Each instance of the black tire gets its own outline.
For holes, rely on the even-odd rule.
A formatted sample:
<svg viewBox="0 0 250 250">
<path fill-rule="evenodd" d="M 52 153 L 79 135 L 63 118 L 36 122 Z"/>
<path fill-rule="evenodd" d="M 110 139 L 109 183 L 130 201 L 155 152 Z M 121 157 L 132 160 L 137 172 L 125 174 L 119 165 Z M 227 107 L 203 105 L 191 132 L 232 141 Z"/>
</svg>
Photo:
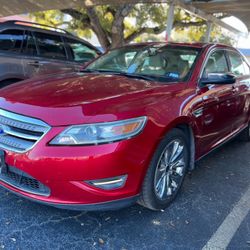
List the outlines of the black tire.
<svg viewBox="0 0 250 250">
<path fill-rule="evenodd" d="M 246 128 L 240 133 L 239 138 L 241 141 L 248 142 L 250 141 L 250 123 L 249 123 L 247 128 Z"/>
<path fill-rule="evenodd" d="M 175 128 L 168 133 L 162 140 L 158 146 L 155 152 L 151 161 L 148 169 L 142 186 L 142 190 L 141 195 L 138 201 L 139 204 L 149 209 L 154 210 L 162 210 L 168 207 L 176 197 L 181 187 L 186 173 L 188 168 L 189 162 L 189 153 L 188 140 L 186 134 L 182 130 Z M 181 155 L 181 159 L 185 166 L 183 168 L 182 176 L 179 176 L 180 180 L 179 179 L 178 187 L 174 190 L 172 195 L 166 194 L 168 197 L 159 199 L 157 192 L 157 186 L 159 186 L 159 183 L 162 176 L 159 179 L 156 186 L 156 177 L 159 173 L 163 173 L 161 169 L 162 161 L 167 161 L 165 159 L 169 157 L 169 153 L 166 153 L 168 149 L 174 141 L 180 141 L 184 147 L 183 151 Z M 172 176 L 170 180 L 169 173 L 168 176 L 167 183 L 171 182 L 169 189 L 167 184 L 160 185 L 163 191 L 167 187 L 167 191 L 172 188 Z M 162 165 L 168 165 L 165 170 L 166 174 L 169 171 L 173 172 L 170 168 L 170 163 Z"/>
<path fill-rule="evenodd" d="M 1 81 L 0 84 L 0 88 L 3 88 L 10 85 L 15 83 L 21 81 L 21 79 L 9 79 L 7 80 Z"/>
</svg>

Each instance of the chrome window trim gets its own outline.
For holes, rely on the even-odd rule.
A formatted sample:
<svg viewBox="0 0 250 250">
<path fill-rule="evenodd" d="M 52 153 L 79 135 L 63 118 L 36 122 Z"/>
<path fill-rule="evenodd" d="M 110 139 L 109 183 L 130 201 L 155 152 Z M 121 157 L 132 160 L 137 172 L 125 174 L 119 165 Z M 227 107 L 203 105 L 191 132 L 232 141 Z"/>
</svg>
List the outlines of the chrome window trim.
<svg viewBox="0 0 250 250">
<path fill-rule="evenodd" d="M 242 55 L 239 51 L 232 48 L 224 47 L 212 47 L 210 51 L 208 53 L 205 60 L 203 61 L 200 72 L 198 78 L 198 83 L 202 77 L 202 75 L 203 73 L 208 60 L 212 53 L 216 51 L 217 50 L 221 50 L 227 52 L 232 52 L 237 53 L 240 57 L 241 55 L 241 58 L 245 60 L 245 57 L 243 56 Z M 229 72 L 231 72 L 231 68 L 229 67 L 232 65 L 228 65 L 229 69 Z M 227 55 L 225 55 L 225 56 L 227 60 Z M 248 65 L 250 64 L 246 61 Z M 236 76 L 236 78 L 238 77 L 240 76 Z M 199 87 L 199 84 L 198 85 Z"/>
<path fill-rule="evenodd" d="M 12 120 L 15 122 L 19 123 L 23 123 L 25 125 L 38 128 L 38 130 L 33 130 L 37 132 L 44 133 L 39 137 L 26 134 L 28 135 L 24 138 L 24 133 L 22 136 L 18 136 L 19 132 L 15 132 L 14 131 L 15 135 L 11 132 L 10 131 L 9 135 L 15 136 L 18 138 L 25 140 L 25 138 L 28 140 L 36 140 L 32 146 L 24 150 L 23 149 L 19 149 L 0 143 L 0 148 L 4 150 L 7 150 L 12 152 L 21 153 L 25 153 L 34 148 L 43 138 L 49 131 L 51 128 L 48 124 L 39 119 L 34 118 L 27 116 L 26 116 L 12 112 L 1 109 L 0 110 L 0 119 L 1 121 L 1 116 L 4 118 Z M 31 130 L 26 130 L 31 132 L 33 131 Z M 0 125 L 1 127 L 1 122 Z"/>
<path fill-rule="evenodd" d="M 211 55 L 213 53 L 219 50 L 220 51 L 225 51 L 223 52 L 227 51 L 227 48 L 213 47 L 208 53 L 205 59 L 202 64 L 202 65 L 198 78 L 198 83 L 202 77 L 204 70 L 209 58 Z M 225 59 L 227 60 L 226 56 L 225 54 Z M 228 69 L 230 70 L 229 67 Z"/>
</svg>

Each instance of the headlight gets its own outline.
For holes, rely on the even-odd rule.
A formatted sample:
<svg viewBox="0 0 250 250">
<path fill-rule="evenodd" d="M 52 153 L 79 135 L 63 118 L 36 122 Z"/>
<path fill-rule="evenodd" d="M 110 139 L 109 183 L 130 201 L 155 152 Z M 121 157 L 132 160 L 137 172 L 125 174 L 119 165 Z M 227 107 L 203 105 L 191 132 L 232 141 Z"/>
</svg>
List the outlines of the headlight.
<svg viewBox="0 0 250 250">
<path fill-rule="evenodd" d="M 144 127 L 146 122 L 146 116 L 137 118 L 125 120 L 114 122 L 101 123 L 81 125 L 77 125 L 71 126 L 65 130 L 60 134 L 53 139 L 50 143 L 52 145 L 91 145 L 107 143 L 128 139 L 140 133 Z"/>
</svg>

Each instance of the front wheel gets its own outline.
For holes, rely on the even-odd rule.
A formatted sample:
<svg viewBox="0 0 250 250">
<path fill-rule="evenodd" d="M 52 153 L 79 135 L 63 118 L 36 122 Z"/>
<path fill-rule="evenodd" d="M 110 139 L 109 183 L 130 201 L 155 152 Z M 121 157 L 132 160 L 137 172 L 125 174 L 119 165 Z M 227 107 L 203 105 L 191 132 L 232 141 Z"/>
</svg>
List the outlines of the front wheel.
<svg viewBox="0 0 250 250">
<path fill-rule="evenodd" d="M 189 162 L 189 157 L 188 142 L 187 137 L 183 131 L 179 129 L 173 129 L 165 136 L 156 150 L 147 172 L 143 183 L 141 196 L 138 202 L 142 205 L 152 210 L 159 210 L 164 209 L 174 200 L 178 193 L 183 182 L 185 175 Z"/>
</svg>

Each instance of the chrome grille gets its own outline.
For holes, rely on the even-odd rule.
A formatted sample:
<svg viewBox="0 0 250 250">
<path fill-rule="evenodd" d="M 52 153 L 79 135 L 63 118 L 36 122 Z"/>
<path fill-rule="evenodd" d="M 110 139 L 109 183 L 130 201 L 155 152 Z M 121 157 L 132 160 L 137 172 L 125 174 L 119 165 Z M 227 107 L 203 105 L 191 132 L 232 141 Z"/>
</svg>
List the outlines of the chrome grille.
<svg viewBox="0 0 250 250">
<path fill-rule="evenodd" d="M 15 152 L 22 153 L 27 151 L 31 149 L 49 130 L 50 126 L 40 120 L 33 118 L 17 114 L 7 111 L 0 109 L 0 148 Z"/>
</svg>

